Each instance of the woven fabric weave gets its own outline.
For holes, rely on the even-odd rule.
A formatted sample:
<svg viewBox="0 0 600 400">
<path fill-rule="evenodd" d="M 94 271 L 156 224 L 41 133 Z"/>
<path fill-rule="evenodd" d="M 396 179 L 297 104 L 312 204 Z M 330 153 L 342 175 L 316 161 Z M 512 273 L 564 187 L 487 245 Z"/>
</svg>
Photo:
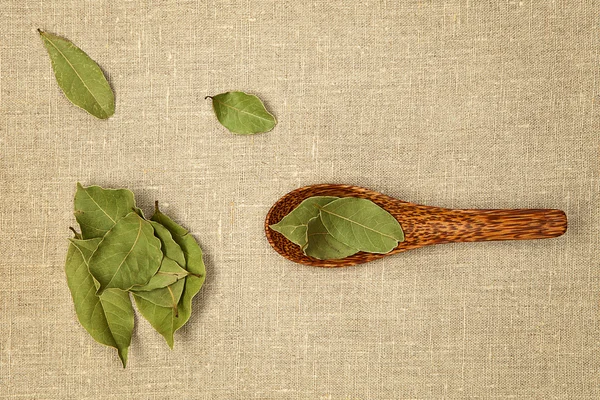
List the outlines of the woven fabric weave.
<svg viewBox="0 0 600 400">
<path fill-rule="evenodd" d="M 0 0 L 2 20 L 0 43 L 0 398 L 39 399 L 356 399 L 524 398 L 599 399 L 600 212 L 599 207 L 600 16 L 593 1 L 303 1 L 231 0 L 216 2 L 190 1 Z M 115 351 L 95 343 L 77 321 L 63 269 L 73 217 L 72 202 L 77 180 L 83 184 L 130 188 L 147 214 L 158 199 L 164 211 L 191 231 L 204 249 L 208 276 L 188 325 L 176 334 L 173 351 L 138 313 L 127 369 L 122 369 Z M 569 215 L 567 235 L 549 240 L 441 245 L 411 251 L 365 265 L 341 269 L 316 269 L 284 260 L 269 245 L 263 232 L 264 215 L 280 196 L 298 187 L 318 183 L 352 183 L 412 202 L 454 208 L 560 208 Z M 116 94 L 116 114 L 107 121 L 98 120 L 70 104 L 57 85 L 37 27 L 70 39 L 100 64 Z M 273 132 L 252 136 L 234 136 L 219 125 L 205 96 L 239 89 L 260 96 L 279 121 Z"/>
</svg>

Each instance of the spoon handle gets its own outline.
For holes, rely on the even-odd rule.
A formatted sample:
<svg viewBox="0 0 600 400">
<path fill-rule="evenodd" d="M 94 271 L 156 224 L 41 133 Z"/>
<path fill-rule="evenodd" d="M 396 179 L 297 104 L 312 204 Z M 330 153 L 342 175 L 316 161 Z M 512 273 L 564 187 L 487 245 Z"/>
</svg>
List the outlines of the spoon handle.
<svg viewBox="0 0 600 400">
<path fill-rule="evenodd" d="M 551 238 L 562 235 L 567 230 L 567 217 L 563 211 L 554 209 L 510 209 L 486 210 L 466 209 L 462 210 L 440 209 L 436 210 L 428 209 L 421 210 L 430 215 L 426 218 L 421 214 L 418 224 L 410 224 L 413 232 L 407 232 L 407 238 L 413 238 L 423 243 L 431 244 L 455 242 L 469 242 L 499 240 L 521 240 Z"/>
</svg>

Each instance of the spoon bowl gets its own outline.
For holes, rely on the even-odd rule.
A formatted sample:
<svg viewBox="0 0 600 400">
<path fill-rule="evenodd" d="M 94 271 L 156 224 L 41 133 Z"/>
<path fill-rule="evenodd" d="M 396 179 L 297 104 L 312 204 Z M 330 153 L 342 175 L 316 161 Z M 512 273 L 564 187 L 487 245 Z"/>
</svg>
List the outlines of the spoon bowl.
<svg viewBox="0 0 600 400">
<path fill-rule="evenodd" d="M 567 217 L 563 211 L 555 209 L 452 209 L 414 204 L 357 186 L 329 184 L 319 184 L 299 188 L 290 192 L 279 199 L 271 208 L 267 214 L 265 222 L 266 237 L 273 248 L 284 257 L 292 261 L 310 266 L 325 267 L 340 267 L 357 265 L 398 253 L 428 245 L 458 242 L 470 242 L 500 240 L 526 240 L 558 237 L 565 233 L 567 228 Z M 291 242 L 281 234 L 273 230 L 268 226 L 278 222 L 295 208 L 304 200 L 313 196 L 357 197 L 370 200 L 384 209 L 398 220 L 405 234 L 405 240 L 389 253 L 379 254 L 360 252 L 346 258 L 334 260 L 321 260 L 305 255 L 299 246 Z"/>
</svg>

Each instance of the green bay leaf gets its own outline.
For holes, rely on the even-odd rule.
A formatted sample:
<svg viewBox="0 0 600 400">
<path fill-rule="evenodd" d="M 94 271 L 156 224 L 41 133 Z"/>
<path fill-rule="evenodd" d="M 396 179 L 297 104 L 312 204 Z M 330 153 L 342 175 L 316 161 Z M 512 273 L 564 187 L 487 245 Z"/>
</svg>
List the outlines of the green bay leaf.
<svg viewBox="0 0 600 400">
<path fill-rule="evenodd" d="M 164 336 L 167 342 L 172 348 L 173 342 L 172 338 L 174 332 L 183 326 L 189 319 L 192 309 L 192 300 L 201 288 L 205 280 L 206 272 L 203 260 L 203 254 L 201 249 L 197 242 L 187 229 L 176 223 L 169 217 L 160 211 L 157 203 L 155 212 L 151 218 L 151 220 L 158 222 L 170 232 L 174 241 L 179 245 L 184 254 L 185 262 L 185 268 L 190 274 L 185 279 L 185 286 L 177 308 L 177 313 L 170 309 L 162 309 L 158 306 L 145 304 L 143 298 L 140 303 L 136 297 L 136 304 L 143 304 L 147 305 L 149 310 L 147 314 L 155 314 L 155 316 L 147 317 L 156 330 Z M 168 323 L 164 319 L 169 314 Z M 159 327 L 157 320 L 163 321 Z M 158 324 L 156 326 L 153 321 Z"/>
<path fill-rule="evenodd" d="M 134 195 L 130 190 L 124 189 L 105 189 L 98 186 L 84 187 L 78 182 L 74 202 L 75 217 L 81 228 L 81 234 L 84 239 L 99 237 L 103 237 L 115 224 L 119 220 L 124 217 L 132 211 L 136 209 L 135 204 Z"/>
<path fill-rule="evenodd" d="M 293 210 L 285 216 L 277 223 L 269 226 L 270 228 L 284 235 L 290 241 L 304 248 L 307 242 L 306 234 L 309 221 L 319 215 L 320 207 L 322 207 L 339 198 L 338 197 L 326 196 L 314 196 L 306 199 Z"/>
<path fill-rule="evenodd" d="M 102 71 L 96 62 L 91 59 L 88 55 L 68 40 L 39 30 L 42 40 L 48 52 L 57 82 L 62 91 L 71 102 L 96 117 L 102 119 L 108 118 L 114 114 L 115 108 L 114 94 Z"/>
<path fill-rule="evenodd" d="M 200 290 L 205 280 L 204 274 L 203 276 L 195 275 L 190 275 L 185 278 L 185 284 L 183 293 L 178 304 L 177 313 L 173 319 L 173 331 L 175 331 L 182 327 L 190 318 L 192 310 L 192 300 Z"/>
<path fill-rule="evenodd" d="M 360 198 L 346 197 L 334 201 L 320 208 L 320 217 L 324 226 L 333 237 L 344 244 L 362 251 L 374 253 L 387 253 L 393 249 L 404 240 L 404 234 L 398 221 L 390 214 L 382 208 L 369 200 Z"/>
<path fill-rule="evenodd" d="M 161 248 L 165 256 L 178 263 L 181 267 L 185 267 L 185 257 L 181 248 L 175 241 L 172 236 L 171 232 L 161 224 L 155 221 L 150 221 L 155 231 L 155 236 L 159 238 L 161 242 Z"/>
<path fill-rule="evenodd" d="M 73 239 L 69 239 L 71 243 L 77 248 L 82 255 L 87 265 L 91 256 L 97 248 L 99 243 L 102 241 L 102 238 L 82 239 L 77 237 Z"/>
<path fill-rule="evenodd" d="M 149 321 L 156 331 L 164 337 L 170 348 L 173 348 L 174 342 L 173 336 L 175 331 L 182 327 L 189 319 L 191 312 L 191 305 L 192 299 L 202 286 L 204 279 L 190 274 L 185 280 L 184 289 L 176 310 L 172 307 L 167 307 L 159 305 L 151 301 L 141 297 L 139 292 L 133 293 L 137 308 L 145 319 Z"/>
<path fill-rule="evenodd" d="M 304 249 L 304 253 L 309 256 L 322 260 L 341 259 L 357 253 L 357 249 L 348 246 L 334 238 L 327 230 L 318 216 L 309 221 L 307 231 L 307 244 Z"/>
<path fill-rule="evenodd" d="M 215 113 L 220 123 L 233 133 L 246 135 L 267 132 L 273 129 L 276 124 L 276 120 L 274 116 L 267 111 L 263 103 L 257 96 L 237 91 L 235 92 L 228 92 L 208 97 L 212 99 L 213 107 Z"/>
<path fill-rule="evenodd" d="M 154 230 L 151 224 L 139 216 L 136 212 L 132 211 L 124 217 L 117 221 L 113 228 L 107 232 L 90 258 L 89 263 L 89 270 L 100 285 L 96 294 L 100 295 L 106 288 L 116 288 L 124 290 L 128 290 L 135 285 L 145 285 L 153 277 L 160 267 L 163 256 L 160 240 L 154 236 Z"/>
<path fill-rule="evenodd" d="M 76 314 L 81 324 L 97 342 L 117 349 L 124 368 L 126 366 L 128 352 L 134 325 L 134 315 L 132 305 L 128 293 L 117 289 L 108 289 L 100 296 L 95 295 L 96 283 L 88 268 L 87 261 L 97 246 L 101 238 L 86 240 L 73 240 L 70 244 L 65 265 L 67 281 L 75 307 Z"/>
<path fill-rule="evenodd" d="M 140 297 L 157 305 L 164 307 L 171 307 L 177 310 L 177 306 L 182 295 L 185 283 L 185 279 L 181 279 L 166 287 L 159 288 L 149 291 L 138 291 L 132 292 L 134 295 Z"/>
<path fill-rule="evenodd" d="M 166 307 L 158 305 L 142 297 L 139 294 L 135 293 L 133 295 L 137 308 L 140 313 L 152 326 L 158 333 L 162 335 L 171 349 L 173 348 L 174 342 L 174 333 L 175 331 L 174 326 L 175 312 L 172 307 Z"/>
<path fill-rule="evenodd" d="M 140 286 L 134 286 L 129 290 L 137 292 L 146 292 L 161 288 L 164 288 L 173 284 L 189 275 L 189 272 L 181 267 L 178 263 L 168 257 L 164 256 L 159 269 L 155 275 L 149 280 L 147 284 Z"/>
</svg>

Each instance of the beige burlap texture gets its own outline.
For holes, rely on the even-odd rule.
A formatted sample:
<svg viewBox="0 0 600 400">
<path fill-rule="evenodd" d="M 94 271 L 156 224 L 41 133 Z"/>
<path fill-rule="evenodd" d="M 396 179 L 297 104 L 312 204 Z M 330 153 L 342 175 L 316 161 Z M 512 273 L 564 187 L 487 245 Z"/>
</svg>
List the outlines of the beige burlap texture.
<svg viewBox="0 0 600 400">
<path fill-rule="evenodd" d="M 600 17 L 592 1 L 232 1 L 1 1 L 0 41 L 0 398 L 49 399 L 436 399 L 479 398 L 594 399 L 600 397 L 599 265 Z M 174 219 L 188 227 L 204 249 L 208 276 L 188 324 L 176 334 L 174 350 L 137 314 L 128 367 L 122 370 L 115 351 L 96 343 L 77 321 L 63 271 L 76 182 L 133 189 L 140 206 L 148 213 L 157 199 Z M 567 235 L 549 240 L 441 245 L 411 251 L 365 265 L 341 269 L 317 269 L 288 262 L 270 247 L 263 232 L 264 217 L 272 204 L 291 189 L 315 183 L 345 183 L 363 186 L 412 202 L 454 208 L 560 208 L 569 215 Z M 70 104 L 57 85 L 37 27 L 71 39 L 102 66 L 116 94 L 116 114 L 107 121 L 98 120 Z M 280 122 L 272 132 L 254 136 L 235 136 L 219 125 L 205 96 L 238 89 L 259 95 Z"/>
</svg>

